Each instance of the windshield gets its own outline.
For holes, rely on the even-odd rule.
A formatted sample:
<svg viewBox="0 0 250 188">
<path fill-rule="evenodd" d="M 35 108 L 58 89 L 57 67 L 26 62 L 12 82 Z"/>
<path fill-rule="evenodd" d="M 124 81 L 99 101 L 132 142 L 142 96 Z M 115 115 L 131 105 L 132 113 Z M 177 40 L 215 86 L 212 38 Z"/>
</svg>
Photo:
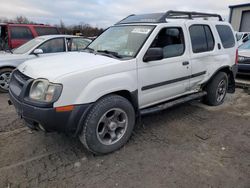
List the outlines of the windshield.
<svg viewBox="0 0 250 188">
<path fill-rule="evenodd" d="M 36 38 L 34 39 L 33 39 L 24 44 L 17 48 L 13 50 L 13 53 L 16 54 L 22 54 L 26 53 L 31 50 L 36 46 L 42 42 L 46 40 L 43 38 Z"/>
<path fill-rule="evenodd" d="M 153 30 L 154 26 L 115 26 L 108 29 L 88 46 L 88 49 L 92 49 L 96 52 L 111 54 L 116 55 L 116 57 L 129 59 L 135 57 L 151 32 Z"/>
<path fill-rule="evenodd" d="M 242 44 L 242 45 L 238 48 L 242 50 L 243 49 L 250 49 L 250 40 Z"/>
</svg>

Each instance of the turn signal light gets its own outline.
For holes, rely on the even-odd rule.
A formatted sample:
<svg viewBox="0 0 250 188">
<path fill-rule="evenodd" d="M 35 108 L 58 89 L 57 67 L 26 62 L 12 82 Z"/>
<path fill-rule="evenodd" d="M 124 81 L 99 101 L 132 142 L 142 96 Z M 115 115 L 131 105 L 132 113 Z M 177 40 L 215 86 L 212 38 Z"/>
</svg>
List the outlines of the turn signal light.
<svg viewBox="0 0 250 188">
<path fill-rule="evenodd" d="M 72 111 L 74 108 L 74 106 L 72 105 L 68 106 L 66 106 L 58 107 L 54 108 L 56 109 L 56 112 L 65 112 Z"/>
</svg>

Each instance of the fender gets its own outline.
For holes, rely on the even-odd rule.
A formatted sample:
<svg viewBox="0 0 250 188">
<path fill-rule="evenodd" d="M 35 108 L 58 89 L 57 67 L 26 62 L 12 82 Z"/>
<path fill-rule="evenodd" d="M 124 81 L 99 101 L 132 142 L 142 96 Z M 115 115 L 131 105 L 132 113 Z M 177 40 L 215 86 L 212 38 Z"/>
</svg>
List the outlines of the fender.
<svg viewBox="0 0 250 188">
<path fill-rule="evenodd" d="M 238 68 L 236 64 L 231 67 L 229 66 L 223 66 L 221 67 L 213 73 L 213 74 L 203 85 L 202 83 L 202 88 L 206 87 L 206 86 L 213 78 L 218 72 L 224 72 L 228 74 L 229 75 L 228 77 L 229 81 L 228 88 L 228 93 L 234 93 L 235 91 L 235 79 L 237 71 Z"/>
<path fill-rule="evenodd" d="M 133 91 L 137 90 L 137 83 L 136 72 L 134 71 L 129 71 L 131 72 L 126 72 L 109 75 L 102 77 L 97 78 L 88 83 L 88 84 L 79 95 L 75 102 L 76 104 L 80 104 L 89 103 L 97 101 L 101 97 L 111 93 L 115 93 L 115 92 L 124 90 L 128 91 L 132 93 Z"/>
</svg>

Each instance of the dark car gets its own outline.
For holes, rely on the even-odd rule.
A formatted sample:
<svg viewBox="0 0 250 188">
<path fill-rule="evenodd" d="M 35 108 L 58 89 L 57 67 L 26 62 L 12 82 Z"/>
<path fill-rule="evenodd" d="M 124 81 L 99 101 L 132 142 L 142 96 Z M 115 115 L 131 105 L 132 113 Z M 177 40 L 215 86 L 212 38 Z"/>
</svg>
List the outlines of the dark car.
<svg viewBox="0 0 250 188">
<path fill-rule="evenodd" d="M 238 70 L 238 74 L 241 75 L 249 75 L 250 77 L 250 40 L 240 46 L 239 49 Z"/>
</svg>

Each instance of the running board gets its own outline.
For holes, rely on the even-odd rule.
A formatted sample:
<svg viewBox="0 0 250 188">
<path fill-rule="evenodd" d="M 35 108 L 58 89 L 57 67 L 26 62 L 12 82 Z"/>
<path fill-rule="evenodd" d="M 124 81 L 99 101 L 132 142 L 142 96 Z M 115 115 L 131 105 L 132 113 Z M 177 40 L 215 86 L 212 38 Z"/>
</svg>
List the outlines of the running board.
<svg viewBox="0 0 250 188">
<path fill-rule="evenodd" d="M 201 98 L 207 94 L 207 92 L 203 91 L 201 92 L 199 92 L 194 94 L 188 95 L 184 97 L 181 97 L 177 99 L 175 99 L 169 102 L 169 101 L 165 103 L 162 103 L 162 104 L 147 108 L 141 110 L 140 113 L 142 116 L 145 115 L 158 112 L 172 107 L 189 101 Z"/>
</svg>

